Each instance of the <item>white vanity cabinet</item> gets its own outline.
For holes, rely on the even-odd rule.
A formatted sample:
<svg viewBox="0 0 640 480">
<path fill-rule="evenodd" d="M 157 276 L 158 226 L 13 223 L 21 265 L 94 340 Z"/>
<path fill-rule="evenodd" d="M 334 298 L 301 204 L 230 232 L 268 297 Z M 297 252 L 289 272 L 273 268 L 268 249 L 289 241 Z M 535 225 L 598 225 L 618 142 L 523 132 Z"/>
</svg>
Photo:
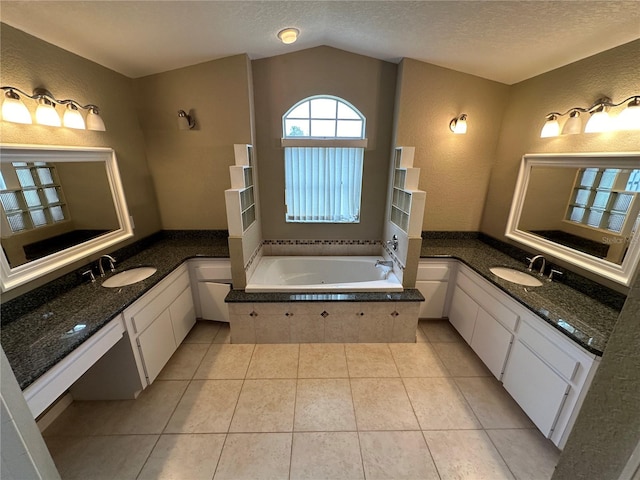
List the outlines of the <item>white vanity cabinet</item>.
<svg viewBox="0 0 640 480">
<path fill-rule="evenodd" d="M 195 323 L 195 313 L 187 265 L 183 264 L 124 311 L 124 317 L 143 387 L 150 385 L 155 379 Z"/>
<path fill-rule="evenodd" d="M 545 436 L 551 439 L 558 447 L 563 448 L 565 444 L 586 393 L 599 363 L 599 357 L 585 350 L 506 294 L 464 265 L 459 265 L 449 313 L 449 320 L 496 377 L 502 381 L 504 387 Z"/>
<path fill-rule="evenodd" d="M 229 322 L 229 316 L 228 307 L 224 300 L 231 288 L 231 264 L 229 258 L 219 259 L 212 259 L 195 259 L 189 260 L 189 268 L 192 284 L 194 286 L 193 295 L 195 306 L 196 317 L 202 319 Z"/>
<path fill-rule="evenodd" d="M 419 318 L 443 318 L 447 316 L 447 305 L 449 286 L 449 282 L 454 278 L 457 261 L 435 260 L 429 260 L 425 259 L 419 261 L 416 282 L 416 287 L 425 298 L 425 301 L 420 303 Z"/>
<path fill-rule="evenodd" d="M 452 324 L 483 361 L 495 377 L 500 380 L 504 371 L 505 363 L 514 338 L 514 332 L 517 326 L 519 317 L 510 307 L 513 301 L 501 292 L 489 284 L 466 266 L 460 265 L 456 278 L 456 283 L 449 312 L 449 319 Z"/>
</svg>

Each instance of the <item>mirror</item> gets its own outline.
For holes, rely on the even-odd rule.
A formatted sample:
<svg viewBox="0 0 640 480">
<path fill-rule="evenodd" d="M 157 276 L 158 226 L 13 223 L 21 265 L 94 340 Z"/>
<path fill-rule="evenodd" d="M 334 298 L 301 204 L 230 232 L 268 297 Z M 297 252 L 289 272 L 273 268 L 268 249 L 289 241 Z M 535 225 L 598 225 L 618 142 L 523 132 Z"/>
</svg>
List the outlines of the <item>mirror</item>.
<svg viewBox="0 0 640 480">
<path fill-rule="evenodd" d="M 640 260 L 640 237 L 638 230 L 640 223 L 640 153 L 580 154 L 545 154 L 525 155 L 522 161 L 506 230 L 507 237 L 555 257 L 624 285 L 629 285 Z"/>
<path fill-rule="evenodd" d="M 2 291 L 6 291 L 99 251 L 132 236 L 133 232 L 123 192 L 114 151 L 108 148 L 19 145 L 0 145 L 0 171 L 1 237 L 2 253 L 0 259 Z"/>
</svg>

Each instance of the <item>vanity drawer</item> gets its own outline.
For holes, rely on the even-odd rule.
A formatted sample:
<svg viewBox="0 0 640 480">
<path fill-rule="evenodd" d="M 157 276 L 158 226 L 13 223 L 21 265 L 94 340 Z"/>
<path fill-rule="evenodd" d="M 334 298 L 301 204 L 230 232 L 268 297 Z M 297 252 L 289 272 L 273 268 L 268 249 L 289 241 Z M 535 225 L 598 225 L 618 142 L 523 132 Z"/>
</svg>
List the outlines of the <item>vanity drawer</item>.
<svg viewBox="0 0 640 480">
<path fill-rule="evenodd" d="M 512 331 L 514 331 L 517 325 L 519 319 L 519 315 L 515 313 L 504 305 L 504 301 L 509 299 L 497 298 L 491 290 L 485 289 L 464 273 L 461 270 L 457 276 L 457 285 L 463 290 L 487 312 L 502 323 L 506 327 Z"/>
<path fill-rule="evenodd" d="M 427 262 L 421 261 L 418 266 L 417 277 L 417 281 L 448 281 L 450 276 L 450 267 L 449 263 L 441 262 Z"/>
<path fill-rule="evenodd" d="M 131 307 L 125 311 L 125 318 L 130 319 L 135 333 L 141 333 L 169 306 L 182 291 L 190 285 L 188 270 L 185 267 L 172 282 L 173 274 L 168 277 L 146 294 L 142 298 Z"/>
<path fill-rule="evenodd" d="M 561 375 L 566 379 L 572 381 L 579 364 L 578 361 L 566 353 L 558 346 L 525 322 L 522 322 L 519 332 L 519 336 L 520 340 Z"/>
<path fill-rule="evenodd" d="M 193 266 L 194 277 L 198 281 L 219 281 L 231 279 L 231 268 L 229 260 L 221 260 L 219 261 L 198 261 Z"/>
</svg>

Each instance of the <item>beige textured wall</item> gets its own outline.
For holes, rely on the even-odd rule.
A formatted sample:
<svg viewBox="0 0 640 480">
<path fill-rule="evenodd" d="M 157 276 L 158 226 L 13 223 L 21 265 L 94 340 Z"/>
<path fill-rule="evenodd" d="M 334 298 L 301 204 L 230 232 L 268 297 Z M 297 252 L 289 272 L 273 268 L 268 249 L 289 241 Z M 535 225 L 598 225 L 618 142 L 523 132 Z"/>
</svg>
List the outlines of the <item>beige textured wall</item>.
<svg viewBox="0 0 640 480">
<path fill-rule="evenodd" d="M 246 55 L 237 55 L 134 80 L 138 112 L 146 144 L 146 153 L 155 186 L 164 229 L 227 229 L 224 190 L 230 188 L 229 166 L 234 164 L 233 144 L 252 143 L 252 126 L 250 102 L 250 64 Z M 193 130 L 178 130 L 177 111 L 181 109 L 195 116 L 196 126 Z"/>
<path fill-rule="evenodd" d="M 264 239 L 381 239 L 385 208 L 388 172 L 391 150 L 391 138 L 397 66 L 394 64 L 328 47 L 318 47 L 289 54 L 253 61 L 253 68 L 257 154 L 260 172 L 259 180 L 261 212 Z M 363 186 L 361 208 L 361 220 L 359 224 L 298 224 L 285 222 L 284 187 L 284 152 L 280 145 L 282 134 L 282 115 L 297 102 L 304 98 L 320 94 L 334 95 L 345 99 L 361 111 L 366 118 L 366 134 L 369 142 L 364 157 Z"/>
<path fill-rule="evenodd" d="M 484 201 L 486 195 L 503 113 L 508 99 L 509 86 L 411 59 L 405 59 L 401 61 L 396 111 L 395 142 L 397 146 L 416 146 L 414 166 L 421 168 L 419 187 L 427 193 L 423 225 L 423 230 L 450 231 L 477 231 L 480 225 Z M 463 112 L 468 115 L 468 130 L 466 135 L 455 135 L 449 129 L 449 121 Z"/>
<path fill-rule="evenodd" d="M 640 64 L 637 60 L 640 56 L 640 40 L 638 40 L 533 78 L 512 86 L 509 103 L 505 114 L 494 163 L 481 226 L 482 231 L 494 237 L 505 240 L 504 233 L 522 155 L 529 153 L 619 152 L 640 150 L 640 136 L 637 131 L 623 131 L 605 134 L 585 134 L 543 138 L 539 137 L 546 113 L 554 111 L 564 112 L 575 106 L 588 107 L 604 94 L 617 102 L 639 92 Z"/>
<path fill-rule="evenodd" d="M 633 450 L 640 441 L 640 355 L 640 279 L 640 275 L 637 275 L 614 330 L 609 340 L 600 365 L 552 478 L 558 480 L 618 479 Z"/>
<path fill-rule="evenodd" d="M 107 128 L 107 132 L 102 132 L 0 122 L 0 137 L 3 143 L 91 146 L 111 147 L 115 150 L 129 210 L 135 221 L 135 236 L 129 243 L 155 232 L 161 228 L 154 188 L 145 156 L 144 141 L 135 109 L 135 98 L 131 80 L 126 77 L 6 25 L 2 24 L 0 28 L 0 81 L 2 85 L 11 85 L 30 93 L 37 87 L 47 88 L 58 99 L 72 98 L 84 104 L 91 103 L 98 105 Z M 2 295 L 4 301 L 30 290 L 80 266 L 75 264 Z M 35 109 L 35 102 L 25 102 L 33 113 Z M 86 259 L 83 263 L 93 259 Z"/>
</svg>

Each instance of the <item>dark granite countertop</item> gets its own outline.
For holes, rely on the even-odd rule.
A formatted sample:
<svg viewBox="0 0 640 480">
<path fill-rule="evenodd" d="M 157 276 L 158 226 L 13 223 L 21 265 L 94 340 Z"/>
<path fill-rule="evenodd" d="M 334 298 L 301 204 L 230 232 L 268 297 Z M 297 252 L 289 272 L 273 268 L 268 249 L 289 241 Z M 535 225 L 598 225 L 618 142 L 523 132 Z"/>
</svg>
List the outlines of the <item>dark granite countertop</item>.
<svg viewBox="0 0 640 480">
<path fill-rule="evenodd" d="M 588 295 L 566 285 L 559 281 L 545 282 L 541 287 L 525 287 L 500 278 L 490 272 L 489 267 L 506 266 L 526 272 L 525 258 L 519 261 L 478 239 L 454 239 L 423 239 L 421 254 L 421 258 L 453 258 L 459 260 L 533 312 L 584 348 L 592 353 L 601 356 L 618 317 L 619 310 L 601 302 Z"/>
<path fill-rule="evenodd" d="M 227 238 L 198 237 L 192 238 L 162 238 L 144 250 L 116 264 L 116 272 L 139 266 L 151 265 L 157 268 L 157 272 L 147 279 L 132 285 L 120 288 L 102 288 L 101 283 L 113 274 L 108 274 L 103 278 L 98 277 L 95 283 L 82 284 L 60 295 L 32 311 L 14 319 L 3 318 L 0 341 L 20 385 L 23 390 L 51 368 L 185 261 L 191 258 L 229 257 Z"/>
<path fill-rule="evenodd" d="M 357 302 L 388 302 L 392 301 L 413 302 L 420 302 L 425 300 L 422 294 L 416 289 L 406 289 L 401 292 L 356 292 L 334 293 L 287 293 L 283 292 L 263 293 L 247 293 L 243 290 L 231 290 L 225 299 L 226 303 L 240 303 L 245 302 L 268 303 L 303 302 L 307 301 L 326 302 L 336 301 Z"/>
<path fill-rule="evenodd" d="M 226 236 L 205 235 L 161 236 L 146 243 L 143 248 L 117 263 L 118 271 L 140 266 L 151 265 L 157 268 L 157 272 L 146 280 L 129 286 L 114 289 L 102 288 L 101 284 L 110 274 L 94 283 L 85 283 L 66 290 L 32 308 L 17 308 L 13 305 L 3 305 L 0 337 L 2 345 L 22 389 L 26 388 L 186 260 L 192 258 L 224 258 L 229 256 Z M 430 258 L 454 258 L 460 260 L 582 346 L 593 353 L 601 355 L 619 312 L 557 281 L 537 288 L 525 288 L 497 278 L 489 272 L 488 267 L 499 265 L 523 268 L 522 263 L 478 240 L 450 240 L 424 240 L 420 256 Z M 346 293 L 342 301 L 420 301 L 422 297 L 417 290 L 411 289 L 398 294 Z M 286 299 L 271 297 L 270 301 L 335 301 L 334 297 L 311 297 L 307 294 L 285 294 Z M 242 291 L 232 291 L 228 301 L 240 301 L 246 294 Z M 33 297 L 41 296 L 37 290 L 30 300 L 21 303 L 33 302 Z M 17 303 L 13 300 L 7 304 Z"/>
</svg>

